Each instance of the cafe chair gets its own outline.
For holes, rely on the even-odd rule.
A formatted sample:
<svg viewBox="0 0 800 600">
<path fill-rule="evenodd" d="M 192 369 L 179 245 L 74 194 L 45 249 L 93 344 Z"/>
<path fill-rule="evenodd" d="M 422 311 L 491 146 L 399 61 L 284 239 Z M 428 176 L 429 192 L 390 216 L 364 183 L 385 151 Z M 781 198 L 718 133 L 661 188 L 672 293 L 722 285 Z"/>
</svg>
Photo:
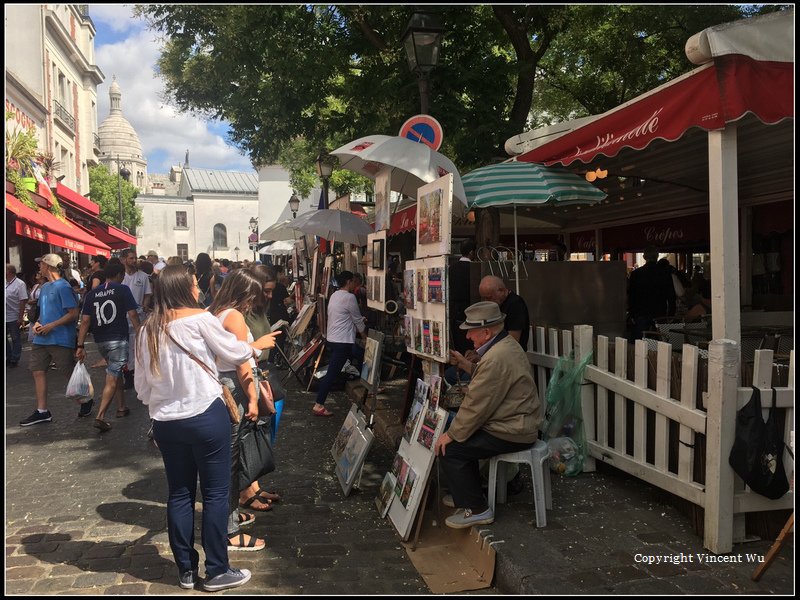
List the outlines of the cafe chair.
<svg viewBox="0 0 800 600">
<path fill-rule="evenodd" d="M 488 485 L 488 503 L 493 512 L 495 511 L 496 498 L 499 503 L 505 503 L 507 494 L 506 487 L 505 466 L 498 463 L 511 463 L 528 464 L 531 469 L 533 485 L 533 492 L 537 527 L 546 527 L 546 509 L 552 509 L 552 498 L 549 463 L 549 452 L 547 444 L 541 440 L 537 440 L 535 444 L 528 449 L 521 451 L 497 455 L 490 459 Z M 502 473 L 498 478 L 498 469 Z"/>
</svg>

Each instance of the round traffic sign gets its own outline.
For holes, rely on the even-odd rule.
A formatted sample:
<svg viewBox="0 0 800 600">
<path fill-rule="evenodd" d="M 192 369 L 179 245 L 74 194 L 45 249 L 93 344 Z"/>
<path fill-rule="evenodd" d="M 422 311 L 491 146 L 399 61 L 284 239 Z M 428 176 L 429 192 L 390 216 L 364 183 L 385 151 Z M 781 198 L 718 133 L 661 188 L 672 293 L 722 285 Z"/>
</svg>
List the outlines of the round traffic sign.
<svg viewBox="0 0 800 600">
<path fill-rule="evenodd" d="M 404 137 L 413 141 L 426 144 L 434 150 L 438 150 L 441 146 L 443 137 L 443 131 L 439 122 L 430 115 L 422 114 L 410 118 L 404 123 L 399 132 L 399 137 Z"/>
</svg>

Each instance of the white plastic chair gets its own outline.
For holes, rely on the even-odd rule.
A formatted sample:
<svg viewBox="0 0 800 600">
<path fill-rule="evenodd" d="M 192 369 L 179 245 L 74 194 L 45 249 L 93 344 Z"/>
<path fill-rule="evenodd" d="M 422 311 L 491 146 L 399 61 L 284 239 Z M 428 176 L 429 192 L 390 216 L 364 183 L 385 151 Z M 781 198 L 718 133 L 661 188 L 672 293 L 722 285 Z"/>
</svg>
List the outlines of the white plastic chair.
<svg viewBox="0 0 800 600">
<path fill-rule="evenodd" d="M 495 498 L 500 503 L 506 503 L 506 487 L 505 466 L 502 467 L 502 476 L 498 479 L 498 462 L 528 464 L 532 473 L 534 501 L 537 527 L 546 527 L 546 509 L 552 509 L 552 499 L 550 473 L 548 462 L 549 458 L 548 444 L 539 439 L 535 444 L 526 450 L 498 455 L 491 458 L 489 468 L 488 490 L 489 496 L 488 501 L 493 513 L 495 509 Z"/>
</svg>

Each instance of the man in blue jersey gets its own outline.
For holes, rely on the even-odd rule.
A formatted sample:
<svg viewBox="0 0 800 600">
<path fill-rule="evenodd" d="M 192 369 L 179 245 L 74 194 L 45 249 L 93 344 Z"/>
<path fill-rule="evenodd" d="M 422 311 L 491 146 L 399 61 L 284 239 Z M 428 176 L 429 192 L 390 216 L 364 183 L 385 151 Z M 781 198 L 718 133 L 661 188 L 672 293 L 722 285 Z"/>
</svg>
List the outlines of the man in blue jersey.
<svg viewBox="0 0 800 600">
<path fill-rule="evenodd" d="M 84 346 L 86 335 L 91 331 L 100 353 L 107 361 L 105 386 L 102 393 L 101 400 L 94 426 L 104 432 L 110 430 L 111 426 L 104 417 L 114 396 L 118 399 L 117 417 L 127 416 L 130 411 L 125 405 L 122 372 L 128 360 L 129 345 L 128 328 L 128 318 L 136 330 L 140 325 L 136 302 L 129 287 L 122 284 L 126 268 L 121 264 L 109 264 L 105 270 L 105 282 L 87 293 L 84 302 L 75 355 L 76 360 L 83 361 L 86 357 Z M 91 403 L 86 411 L 84 403 L 78 416 L 88 416 L 91 410 Z"/>
<path fill-rule="evenodd" d="M 47 406 L 47 394 L 48 390 L 47 373 L 51 363 L 55 361 L 59 382 L 63 378 L 64 388 L 73 368 L 73 350 L 75 346 L 75 323 L 79 314 L 78 300 L 65 276 L 63 260 L 59 255 L 50 253 L 36 259 L 39 264 L 39 272 L 46 282 L 42 285 L 38 302 L 40 311 L 38 320 L 32 326 L 34 334 L 29 364 L 34 380 L 37 409 L 28 417 L 20 421 L 19 425 L 24 427 L 52 421 L 52 416 Z"/>
</svg>

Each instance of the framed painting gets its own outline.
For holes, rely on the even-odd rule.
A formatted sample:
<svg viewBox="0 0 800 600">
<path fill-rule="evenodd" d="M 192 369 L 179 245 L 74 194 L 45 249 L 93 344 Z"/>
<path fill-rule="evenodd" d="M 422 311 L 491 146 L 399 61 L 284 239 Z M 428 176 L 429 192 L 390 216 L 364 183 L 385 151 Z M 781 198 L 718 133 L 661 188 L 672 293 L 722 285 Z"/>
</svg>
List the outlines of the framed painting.
<svg viewBox="0 0 800 600">
<path fill-rule="evenodd" d="M 385 269 L 385 240 L 381 239 L 377 239 L 372 241 L 372 267 L 375 269 L 381 270 Z"/>
<path fill-rule="evenodd" d="M 391 167 L 384 167 L 376 177 L 374 186 L 375 210 L 375 231 L 389 230 L 390 226 L 390 198 L 391 190 L 390 186 L 391 180 Z"/>
</svg>

